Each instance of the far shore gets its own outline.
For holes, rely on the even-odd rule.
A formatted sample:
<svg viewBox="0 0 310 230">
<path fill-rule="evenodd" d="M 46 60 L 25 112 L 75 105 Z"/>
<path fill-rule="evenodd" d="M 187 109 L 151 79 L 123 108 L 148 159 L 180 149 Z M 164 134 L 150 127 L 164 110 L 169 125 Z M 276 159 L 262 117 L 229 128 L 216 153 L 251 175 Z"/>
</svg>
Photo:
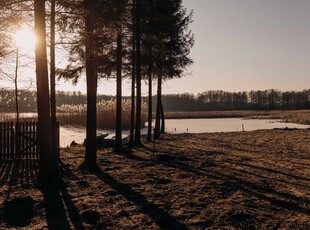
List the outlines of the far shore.
<svg viewBox="0 0 310 230">
<path fill-rule="evenodd" d="M 199 111 L 189 112 L 165 112 L 165 119 L 201 119 L 224 118 L 237 118 L 258 119 L 272 119 L 281 120 L 285 122 L 301 124 L 306 125 L 310 125 L 310 110 L 272 110 L 268 111 L 250 110 L 241 110 L 237 111 L 205 111 L 197 112 Z"/>
<path fill-rule="evenodd" d="M 269 119 L 280 120 L 284 122 L 291 123 L 306 125 L 310 125 L 310 110 L 236 110 L 234 111 L 185 111 L 165 112 L 165 119 L 202 119 L 225 118 L 235 118 L 258 119 Z M 85 114 L 79 114 L 80 119 L 72 119 L 68 113 L 64 116 L 59 115 L 62 113 L 59 113 L 58 119 L 61 125 L 83 126 L 85 122 Z M 15 119 L 14 113 L 1 113 L 0 121 L 5 121 Z M 35 113 L 31 112 L 31 113 L 21 113 L 21 119 L 29 119 L 33 120 L 36 119 Z M 109 120 L 108 124 L 113 124 L 115 123 Z M 155 119 L 155 114 L 153 111 L 153 119 Z M 128 124 L 128 117 L 125 123 Z M 75 112 L 72 116 L 77 116 Z M 99 116 L 97 117 L 104 118 L 104 116 Z M 144 114 L 145 118 L 146 120 L 146 114 Z M 114 128 L 112 127 L 105 127 L 108 128 Z M 31 116 L 27 115 L 31 114 Z M 106 120 L 106 118 L 102 120 Z M 73 122 L 77 122 L 76 124 Z M 104 124 L 101 125 L 104 126 Z"/>
</svg>

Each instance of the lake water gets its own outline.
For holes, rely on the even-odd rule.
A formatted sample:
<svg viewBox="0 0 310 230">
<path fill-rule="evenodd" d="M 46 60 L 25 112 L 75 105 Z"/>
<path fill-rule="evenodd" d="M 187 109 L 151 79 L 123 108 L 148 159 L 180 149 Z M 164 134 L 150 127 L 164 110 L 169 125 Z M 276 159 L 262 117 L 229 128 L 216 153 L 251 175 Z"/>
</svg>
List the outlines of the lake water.
<svg viewBox="0 0 310 230">
<path fill-rule="evenodd" d="M 166 133 L 195 133 L 228 132 L 236 132 L 244 130 L 245 131 L 251 131 L 256 130 L 263 129 L 286 128 L 284 127 L 292 128 L 296 128 L 301 129 L 310 128 L 310 125 L 302 125 L 291 123 L 284 123 L 280 121 L 272 120 L 246 119 L 234 118 L 226 118 L 222 119 L 166 119 Z M 78 143 L 83 143 L 86 133 L 84 128 L 60 127 L 60 143 L 61 147 L 65 147 L 69 145 L 73 140 Z M 114 133 L 114 130 L 98 130 L 98 133 Z M 146 134 L 147 129 L 143 129 L 141 134 Z M 128 131 L 124 131 L 124 133 L 128 133 Z"/>
</svg>

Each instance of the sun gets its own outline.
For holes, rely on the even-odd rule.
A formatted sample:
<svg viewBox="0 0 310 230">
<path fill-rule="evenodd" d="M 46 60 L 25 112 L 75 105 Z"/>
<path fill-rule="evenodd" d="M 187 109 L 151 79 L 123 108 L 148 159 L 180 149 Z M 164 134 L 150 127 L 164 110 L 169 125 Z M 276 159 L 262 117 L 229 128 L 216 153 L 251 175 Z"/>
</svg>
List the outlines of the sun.
<svg viewBox="0 0 310 230">
<path fill-rule="evenodd" d="M 36 37 L 34 31 L 26 27 L 21 27 L 13 36 L 15 44 L 16 44 L 17 48 L 24 52 L 27 52 L 32 51 L 35 49 Z"/>
</svg>

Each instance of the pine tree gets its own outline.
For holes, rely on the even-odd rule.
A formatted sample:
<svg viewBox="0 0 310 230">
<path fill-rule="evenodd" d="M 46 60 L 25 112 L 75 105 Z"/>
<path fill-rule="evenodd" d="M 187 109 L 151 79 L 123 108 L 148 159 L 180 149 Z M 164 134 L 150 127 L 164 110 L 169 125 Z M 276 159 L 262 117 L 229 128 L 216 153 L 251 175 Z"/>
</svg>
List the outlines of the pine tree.
<svg viewBox="0 0 310 230">
<path fill-rule="evenodd" d="M 45 0 L 35 0 L 34 3 L 35 25 L 35 29 L 37 37 L 37 42 L 35 51 L 36 67 L 37 91 L 38 120 L 38 132 L 40 152 L 40 166 L 39 181 L 44 182 L 42 183 L 48 182 L 55 181 L 58 175 L 57 167 L 58 163 L 56 155 L 52 150 L 51 135 L 51 125 L 50 110 L 49 95 L 48 74 L 47 63 L 46 42 L 45 7 Z"/>
<path fill-rule="evenodd" d="M 192 12 L 187 14 L 186 10 L 182 5 L 182 0 L 158 0 L 157 2 L 154 23 L 154 29 L 156 30 L 157 38 L 156 47 L 153 48 L 154 60 L 156 68 L 156 74 L 158 79 L 157 106 L 156 112 L 155 137 L 160 138 L 160 133 L 165 131 L 160 129 L 160 117 L 162 117 L 163 123 L 162 127 L 164 128 L 164 113 L 161 96 L 162 80 L 178 77 L 182 77 L 184 70 L 193 62 L 189 55 L 194 42 L 194 37 L 188 27 L 192 20 Z"/>
</svg>

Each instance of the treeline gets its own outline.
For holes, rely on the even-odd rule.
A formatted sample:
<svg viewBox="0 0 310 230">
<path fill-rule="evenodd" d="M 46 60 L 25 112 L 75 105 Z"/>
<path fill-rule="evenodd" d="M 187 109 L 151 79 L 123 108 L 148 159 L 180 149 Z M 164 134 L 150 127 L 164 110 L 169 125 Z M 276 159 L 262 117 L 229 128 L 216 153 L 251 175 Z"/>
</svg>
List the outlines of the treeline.
<svg viewBox="0 0 310 230">
<path fill-rule="evenodd" d="M 163 95 L 163 102 L 165 111 L 210 111 L 233 110 L 293 110 L 310 109 L 310 89 L 301 91 L 282 91 L 271 89 L 269 90 L 259 91 L 227 92 L 219 90 L 213 91 L 206 91 L 197 95 L 191 94 Z"/>
<path fill-rule="evenodd" d="M 259 91 L 227 92 L 219 90 L 213 91 L 206 91 L 197 95 L 187 93 L 181 94 L 170 94 L 162 96 L 163 104 L 165 111 L 171 112 L 176 111 L 210 111 L 233 110 L 291 110 L 310 109 L 310 89 L 301 91 L 281 91 L 272 89 L 270 90 Z M 86 104 L 86 95 L 80 92 L 67 92 L 59 91 L 56 95 L 57 106 L 60 106 L 64 104 L 75 105 Z M 19 95 L 19 104 L 21 112 L 36 112 L 36 94 L 34 91 L 20 90 Z M 14 90 L 0 89 L 0 112 L 15 112 L 15 97 Z M 97 100 L 100 101 L 106 101 L 115 99 L 115 96 L 107 95 L 98 95 Z M 149 103 L 146 97 L 141 99 L 146 103 Z M 156 103 L 153 103 L 153 112 L 156 108 Z M 153 101 L 156 102 L 156 96 L 153 96 Z M 123 99 L 129 99 L 129 97 L 123 97 Z"/>
<path fill-rule="evenodd" d="M 23 90 L 19 90 L 18 95 L 18 100 L 20 112 L 37 112 L 37 94 L 35 91 Z M 86 104 L 86 95 L 78 91 L 70 92 L 66 92 L 60 91 L 56 93 L 56 102 L 57 106 L 65 105 L 75 105 Z M 15 112 L 15 91 L 8 89 L 0 89 L 0 112 Z M 116 97 L 108 95 L 98 95 L 97 100 L 100 101 L 107 101 Z"/>
</svg>

